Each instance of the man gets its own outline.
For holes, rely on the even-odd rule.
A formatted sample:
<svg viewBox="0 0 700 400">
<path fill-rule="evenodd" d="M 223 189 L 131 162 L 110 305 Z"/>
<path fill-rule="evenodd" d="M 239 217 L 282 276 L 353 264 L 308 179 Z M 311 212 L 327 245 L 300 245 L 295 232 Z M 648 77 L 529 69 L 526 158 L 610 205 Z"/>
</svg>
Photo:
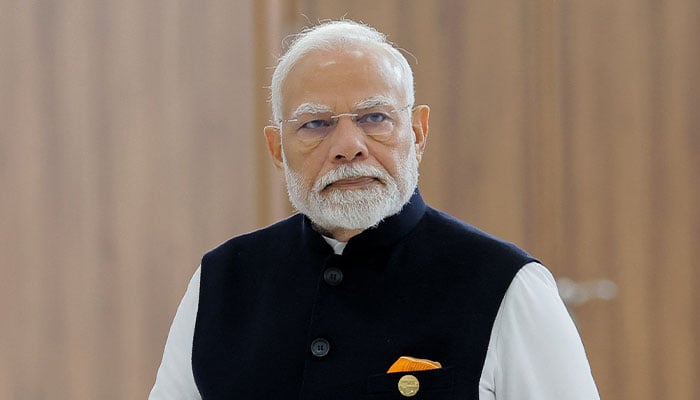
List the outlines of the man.
<svg viewBox="0 0 700 400">
<path fill-rule="evenodd" d="M 404 57 L 377 30 L 346 20 L 322 24 L 300 34 L 280 60 L 273 76 L 271 90 L 274 125 L 264 128 L 268 148 L 276 164 L 284 170 L 290 200 L 300 213 L 259 231 L 236 237 L 205 255 L 175 315 L 151 399 L 382 399 L 411 397 L 429 399 L 598 399 L 597 393 L 579 336 L 559 297 L 551 274 L 527 253 L 425 205 L 417 189 L 418 169 L 428 134 L 429 107 L 414 105 L 413 74 Z"/>
</svg>

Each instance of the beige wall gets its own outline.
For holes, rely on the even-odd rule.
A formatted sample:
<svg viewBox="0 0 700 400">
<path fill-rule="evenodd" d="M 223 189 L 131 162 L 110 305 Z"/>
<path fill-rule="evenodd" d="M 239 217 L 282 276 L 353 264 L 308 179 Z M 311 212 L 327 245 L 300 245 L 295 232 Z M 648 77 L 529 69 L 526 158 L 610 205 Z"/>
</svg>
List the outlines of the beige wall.
<svg viewBox="0 0 700 400">
<path fill-rule="evenodd" d="M 373 24 L 416 57 L 417 101 L 432 105 L 431 134 L 422 172 L 421 188 L 429 203 L 529 249 L 558 276 L 584 281 L 611 278 L 618 286 L 618 296 L 610 301 L 593 300 L 573 309 L 604 399 L 692 399 L 699 395 L 700 354 L 694 339 L 700 323 L 696 310 L 700 227 L 698 174 L 700 165 L 700 3 L 693 0 L 646 2 L 640 0 L 546 1 L 321 1 L 189 1 L 171 2 L 62 0 L 52 1 L 0 0 L 0 266 L 0 399 L 144 399 L 153 380 L 172 315 L 201 254 L 228 237 L 265 225 L 289 212 L 280 179 L 266 156 L 260 130 L 268 118 L 265 86 L 283 37 L 311 21 L 345 15 Z"/>
</svg>

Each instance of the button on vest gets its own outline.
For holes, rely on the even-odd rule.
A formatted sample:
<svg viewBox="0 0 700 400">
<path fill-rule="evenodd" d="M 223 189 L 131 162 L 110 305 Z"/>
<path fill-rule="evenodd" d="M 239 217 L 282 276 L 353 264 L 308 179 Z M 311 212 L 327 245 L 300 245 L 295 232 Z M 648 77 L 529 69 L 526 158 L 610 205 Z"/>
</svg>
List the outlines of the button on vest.
<svg viewBox="0 0 700 400">
<path fill-rule="evenodd" d="M 322 357 L 326 356 L 329 352 L 330 348 L 330 344 L 326 339 L 322 338 L 318 338 L 313 340 L 311 344 L 311 350 L 312 354 L 316 357 Z"/>
<path fill-rule="evenodd" d="M 343 273 L 341 269 L 334 267 L 328 267 L 324 272 L 324 280 L 328 285 L 335 286 L 339 285 L 343 279 Z"/>
</svg>

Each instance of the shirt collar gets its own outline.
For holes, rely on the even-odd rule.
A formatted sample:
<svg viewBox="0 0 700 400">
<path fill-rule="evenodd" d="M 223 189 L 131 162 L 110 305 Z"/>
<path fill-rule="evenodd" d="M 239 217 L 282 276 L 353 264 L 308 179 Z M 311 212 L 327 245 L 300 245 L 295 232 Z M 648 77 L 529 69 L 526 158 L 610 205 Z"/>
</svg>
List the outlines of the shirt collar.
<svg viewBox="0 0 700 400">
<path fill-rule="evenodd" d="M 342 242 L 332 238 L 331 237 L 323 236 L 323 239 L 332 247 L 335 254 L 338 255 L 342 255 L 343 252 L 347 244 L 347 242 Z"/>
</svg>

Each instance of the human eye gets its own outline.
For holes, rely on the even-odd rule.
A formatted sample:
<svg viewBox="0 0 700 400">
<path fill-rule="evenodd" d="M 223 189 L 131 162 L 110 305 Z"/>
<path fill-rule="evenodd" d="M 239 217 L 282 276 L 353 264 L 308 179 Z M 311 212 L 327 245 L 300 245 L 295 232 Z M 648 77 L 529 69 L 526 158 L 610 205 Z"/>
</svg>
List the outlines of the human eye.
<svg viewBox="0 0 700 400">
<path fill-rule="evenodd" d="M 295 128 L 295 136 L 302 141 L 313 142 L 323 140 L 327 135 L 332 127 L 333 123 L 329 115 L 323 114 L 319 115 L 313 114 L 309 114 L 300 117 Z"/>
<path fill-rule="evenodd" d="M 359 123 L 374 124 L 380 124 L 388 120 L 389 116 L 385 113 L 381 112 L 370 112 L 363 114 L 357 118 Z"/>
<path fill-rule="evenodd" d="M 321 118 L 317 118 L 308 118 L 299 126 L 299 130 L 314 130 L 323 129 L 329 127 L 331 123 L 330 119 Z"/>
</svg>

